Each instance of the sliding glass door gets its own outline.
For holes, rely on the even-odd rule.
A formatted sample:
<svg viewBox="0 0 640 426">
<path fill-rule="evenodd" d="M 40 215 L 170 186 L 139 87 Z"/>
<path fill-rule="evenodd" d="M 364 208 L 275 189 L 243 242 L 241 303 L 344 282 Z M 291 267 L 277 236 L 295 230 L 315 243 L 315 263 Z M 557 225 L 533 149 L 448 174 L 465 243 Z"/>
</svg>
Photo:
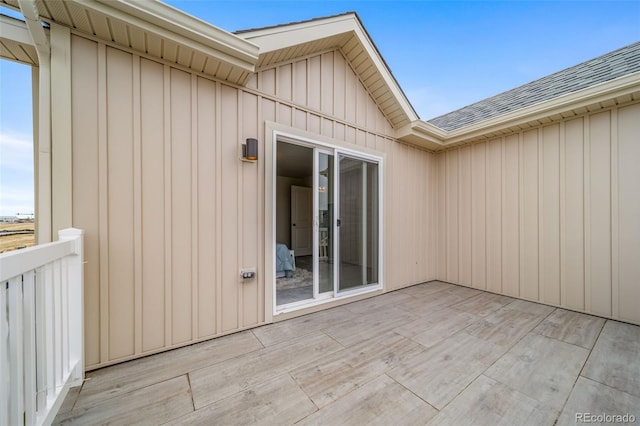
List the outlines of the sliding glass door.
<svg viewBox="0 0 640 426">
<path fill-rule="evenodd" d="M 315 301 L 346 296 L 380 284 L 380 263 L 379 259 L 380 243 L 380 160 L 337 148 L 287 140 L 278 142 L 276 156 L 277 183 L 276 208 L 276 244 L 280 257 L 284 257 L 285 263 L 276 258 L 276 306 L 288 309 L 294 309 Z M 299 244 L 301 235 L 307 236 L 305 241 L 313 241 L 309 246 Z M 302 202 L 299 193 L 309 194 L 308 202 Z M 306 223 L 310 224 L 308 234 L 302 225 Z"/>
<path fill-rule="evenodd" d="M 339 220 L 338 224 L 339 236 L 339 276 L 337 292 L 359 288 L 378 283 L 379 199 L 378 164 L 340 154 L 339 159 Z"/>
</svg>

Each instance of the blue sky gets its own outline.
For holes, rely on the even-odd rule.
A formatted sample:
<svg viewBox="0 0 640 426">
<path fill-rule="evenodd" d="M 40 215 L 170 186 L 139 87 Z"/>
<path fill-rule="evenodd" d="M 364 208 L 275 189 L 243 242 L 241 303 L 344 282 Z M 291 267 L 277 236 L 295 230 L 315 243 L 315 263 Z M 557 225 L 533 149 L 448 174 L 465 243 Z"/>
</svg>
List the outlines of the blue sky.
<svg viewBox="0 0 640 426">
<path fill-rule="evenodd" d="M 429 119 L 640 40 L 640 1 L 445 1 L 394 1 L 372 0 L 348 1 L 326 0 L 273 1 L 237 0 L 232 1 L 168 0 L 169 4 L 221 28 L 229 31 L 273 25 L 354 11 L 358 13 L 365 27 L 420 117 Z M 0 60 L 0 216 L 33 209 L 32 161 L 30 156 L 31 122 L 30 91 L 30 71 L 25 67 Z"/>
</svg>

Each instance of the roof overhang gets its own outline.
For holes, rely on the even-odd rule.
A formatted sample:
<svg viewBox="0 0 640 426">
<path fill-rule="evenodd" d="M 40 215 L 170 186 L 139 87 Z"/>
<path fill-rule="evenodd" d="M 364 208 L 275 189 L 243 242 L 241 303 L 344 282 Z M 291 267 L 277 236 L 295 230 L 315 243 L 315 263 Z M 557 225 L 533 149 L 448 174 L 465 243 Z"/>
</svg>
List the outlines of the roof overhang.
<svg viewBox="0 0 640 426">
<path fill-rule="evenodd" d="M 417 120 L 396 130 L 396 138 L 402 141 L 436 151 L 523 130 L 532 127 L 569 118 L 581 114 L 598 110 L 622 103 L 640 99 L 640 71 L 596 85 L 521 109 L 486 120 L 463 128 L 448 132 L 422 120 Z"/>
<path fill-rule="evenodd" d="M 375 101 L 394 128 L 402 127 L 419 118 L 376 47 L 364 28 L 356 13 L 351 12 L 345 14 L 296 23 L 246 31 L 238 32 L 237 35 L 260 46 L 260 53 L 257 68 L 265 68 L 298 57 L 305 56 L 316 52 L 339 48 L 343 53 Z"/>
<path fill-rule="evenodd" d="M 42 20 L 66 26 L 88 35 L 195 70 L 223 80 L 241 84 L 254 72 L 258 54 L 258 47 L 254 44 L 158 1 L 114 0 L 67 0 L 65 1 L 37 1 L 38 13 Z M 19 9 L 19 0 L 0 0 L 13 8 Z"/>
<path fill-rule="evenodd" d="M 34 66 L 38 66 L 38 55 L 26 23 L 23 21 L 6 16 L 0 16 L 0 57 L 13 61 Z"/>
</svg>

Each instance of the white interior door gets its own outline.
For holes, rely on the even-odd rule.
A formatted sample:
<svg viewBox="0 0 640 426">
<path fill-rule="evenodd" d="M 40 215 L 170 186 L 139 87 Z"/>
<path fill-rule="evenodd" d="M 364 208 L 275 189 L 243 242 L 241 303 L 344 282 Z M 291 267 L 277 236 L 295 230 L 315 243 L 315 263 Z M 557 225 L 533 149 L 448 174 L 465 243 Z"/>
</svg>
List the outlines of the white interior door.
<svg viewBox="0 0 640 426">
<path fill-rule="evenodd" d="M 291 244 L 296 256 L 313 255 L 313 194 L 311 188 L 296 186 L 291 186 Z"/>
</svg>

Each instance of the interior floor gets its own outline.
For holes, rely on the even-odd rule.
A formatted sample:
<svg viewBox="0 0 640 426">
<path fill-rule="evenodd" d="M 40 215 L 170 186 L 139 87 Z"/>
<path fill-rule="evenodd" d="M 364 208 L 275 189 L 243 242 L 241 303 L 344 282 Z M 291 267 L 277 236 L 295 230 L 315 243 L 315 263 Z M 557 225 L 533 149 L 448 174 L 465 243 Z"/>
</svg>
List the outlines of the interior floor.
<svg viewBox="0 0 640 426">
<path fill-rule="evenodd" d="M 277 289 L 276 294 L 276 302 L 278 306 L 284 305 L 313 298 L 313 284 L 310 278 L 307 284 L 289 288 Z M 333 291 L 333 264 L 321 258 L 318 265 L 319 269 L 319 285 L 320 293 Z M 361 266 L 344 263 L 340 264 L 340 276 L 343 283 L 352 283 L 357 282 L 360 278 L 362 273 Z M 305 256 L 295 256 L 296 269 L 303 269 L 313 273 L 313 256 L 309 255 Z M 355 289 L 359 285 L 350 285 L 348 289 Z"/>
</svg>

